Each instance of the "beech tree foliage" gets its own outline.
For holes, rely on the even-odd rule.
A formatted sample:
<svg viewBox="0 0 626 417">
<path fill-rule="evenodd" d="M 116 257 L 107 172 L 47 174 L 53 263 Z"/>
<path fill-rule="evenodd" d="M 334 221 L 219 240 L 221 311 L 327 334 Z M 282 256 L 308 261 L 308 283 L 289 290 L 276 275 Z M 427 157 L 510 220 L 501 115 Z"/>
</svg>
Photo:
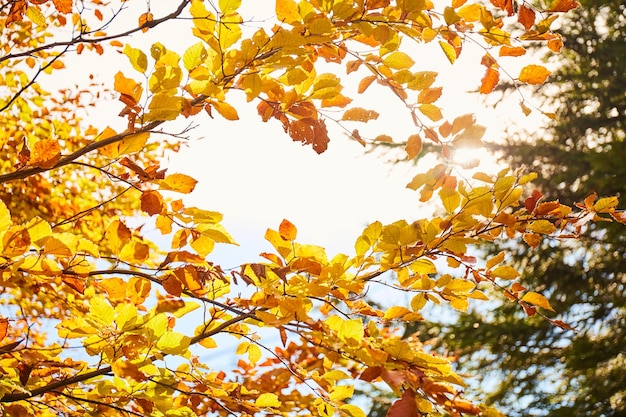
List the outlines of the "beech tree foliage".
<svg viewBox="0 0 626 417">
<path fill-rule="evenodd" d="M 500 415 L 497 410 L 463 399 L 464 379 L 454 372 L 450 358 L 437 355 L 415 338 L 402 338 L 395 324 L 424 320 L 420 312 L 429 303 L 446 303 L 463 312 L 472 300 L 487 300 L 485 289 L 496 289 L 530 316 L 538 314 L 554 326 L 566 328 L 544 295 L 515 281 L 521 272 L 508 264 L 505 250 L 483 261 L 468 254 L 468 248 L 485 241 L 507 241 L 520 237 L 533 249 L 545 239 L 576 239 L 589 221 L 626 221 L 615 196 L 590 196 L 570 207 L 526 189 L 537 174 L 505 169 L 496 175 L 476 174 L 472 180 L 458 177 L 448 161 L 417 174 L 407 186 L 419 193 L 421 201 L 438 200 L 442 215 L 411 222 L 371 223 L 356 239 L 353 253 L 328 256 L 323 247 L 297 241 L 297 227 L 287 220 L 268 229 L 265 237 L 275 250 L 260 254 L 265 262 L 251 262 L 227 273 L 211 255 L 215 244 L 236 244 L 215 210 L 185 206 L 181 196 L 192 192 L 198 180 L 161 165 L 162 156 L 179 148 L 181 136 L 167 129 L 176 119 L 194 119 L 200 112 L 234 121 L 240 118 L 232 97 L 242 93 L 257 110 L 261 121 L 280 124 L 288 137 L 322 154 L 330 141 L 328 121 L 340 123 L 357 142 L 394 141 L 385 131 L 369 139 L 352 126 L 377 118 L 382 109 L 356 107 L 342 89 L 351 81 L 366 101 L 368 88 L 376 82 L 407 107 L 408 158 L 416 158 L 427 139 L 447 158 L 455 147 L 479 145 L 485 130 L 470 113 L 447 121 L 437 101 L 444 86 L 436 86 L 437 68 L 416 71 L 414 50 L 433 42 L 452 65 L 470 43 L 483 49 L 480 93 L 489 94 L 503 77 L 519 85 L 544 83 L 551 72 L 538 63 L 526 65 L 517 76 L 506 71 L 502 60 L 522 55 L 533 44 L 558 53 L 563 42 L 551 28 L 558 16 L 578 6 L 571 0 L 558 0 L 542 6 L 498 0 L 485 4 L 454 0 L 447 5 L 424 0 L 274 1 L 275 21 L 268 25 L 249 25 L 240 0 L 174 0 L 168 13 L 157 15 L 146 1 L 3 0 L 0 4 L 1 151 L 0 256 L 2 316 L 0 320 L 0 403 L 6 416 L 146 416 L 265 415 L 366 416 L 365 411 L 350 401 L 357 383 L 385 382 L 397 397 L 388 414 L 392 417 L 425 415 Z M 134 70 L 117 72 L 108 85 L 78 89 L 62 74 L 72 66 L 88 68 L 91 57 L 112 52 Z M 94 102 L 111 95 L 118 104 L 126 129 L 93 124 Z M 235 368 L 200 361 L 198 357 L 218 348 L 222 335 L 238 340 Z M 364 296 L 377 287 L 412 295 L 410 303 L 381 309 Z M 183 23 L 196 41 L 183 47 L 164 37 L 153 38 L 159 27 Z M 145 232 L 136 218 L 155 223 L 159 239 Z M 44 87 L 45 76 L 58 80 L 58 87 L 48 92 Z M 514 33 L 503 30 L 503 20 L 517 21 Z M 531 112 L 531 105 L 522 101 L 520 113 Z"/>
</svg>

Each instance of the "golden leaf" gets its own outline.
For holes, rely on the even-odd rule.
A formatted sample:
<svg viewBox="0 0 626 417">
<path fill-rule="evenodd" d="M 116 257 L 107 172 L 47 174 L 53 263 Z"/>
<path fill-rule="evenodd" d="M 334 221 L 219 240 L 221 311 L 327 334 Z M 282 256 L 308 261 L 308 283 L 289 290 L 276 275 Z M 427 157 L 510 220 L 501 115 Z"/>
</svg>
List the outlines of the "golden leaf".
<svg viewBox="0 0 626 417">
<path fill-rule="evenodd" d="M 520 82 L 531 84 L 543 84 L 551 72 L 544 67 L 539 65 L 531 65 L 526 66 L 522 69 L 518 78 Z"/>
<path fill-rule="evenodd" d="M 551 306 L 548 300 L 542 295 L 535 292 L 532 291 L 525 293 L 521 300 L 522 301 L 554 312 L 555 311 Z"/>
</svg>

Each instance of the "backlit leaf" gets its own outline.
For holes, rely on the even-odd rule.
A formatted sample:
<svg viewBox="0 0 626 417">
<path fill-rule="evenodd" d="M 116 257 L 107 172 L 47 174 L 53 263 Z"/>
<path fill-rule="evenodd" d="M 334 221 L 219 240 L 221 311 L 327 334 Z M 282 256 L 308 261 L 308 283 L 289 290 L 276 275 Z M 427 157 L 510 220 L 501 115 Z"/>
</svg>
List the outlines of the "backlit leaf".
<svg viewBox="0 0 626 417">
<path fill-rule="evenodd" d="M 439 44 L 443 51 L 445 55 L 451 64 L 454 64 L 457 58 L 457 53 L 454 47 L 447 42 L 443 41 L 439 41 Z"/>
<path fill-rule="evenodd" d="M 405 147 L 405 152 L 406 150 L 409 159 L 413 159 L 418 156 L 422 149 L 422 140 L 421 136 L 417 134 L 414 134 L 408 137 L 407 143 Z"/>
<path fill-rule="evenodd" d="M 286 241 L 292 241 L 296 239 L 297 231 L 297 227 L 284 218 L 279 226 L 279 232 L 282 239 Z"/>
<path fill-rule="evenodd" d="M 277 395 L 273 393 L 261 393 L 254 402 L 257 407 L 264 408 L 268 407 L 271 408 L 276 407 L 280 407 L 282 403 L 278 399 Z"/>
<path fill-rule="evenodd" d="M 126 78 L 122 72 L 118 72 L 115 76 L 114 89 L 120 93 L 132 98 L 136 104 L 138 103 L 141 97 L 143 90 L 142 84 L 137 83 L 134 79 Z"/>
<path fill-rule="evenodd" d="M 418 108 L 420 112 L 427 116 L 430 120 L 434 121 L 438 121 L 442 119 L 443 117 L 440 108 L 432 104 L 421 104 Z"/>
<path fill-rule="evenodd" d="M 407 69 L 414 65 L 415 61 L 407 54 L 403 52 L 399 51 L 395 51 L 388 55 L 383 59 L 383 63 L 389 68 L 401 70 L 402 69 Z"/>
<path fill-rule="evenodd" d="M 481 81 L 481 85 L 479 91 L 482 94 L 488 94 L 493 91 L 493 90 L 499 81 L 499 71 L 492 67 L 488 67 L 485 74 Z"/>
<path fill-rule="evenodd" d="M 186 194 L 192 192 L 195 187 L 197 180 L 185 174 L 176 173 L 174 174 L 167 175 L 164 179 L 159 182 L 160 189 L 164 190 L 173 191 Z"/>
<path fill-rule="evenodd" d="M 551 72 L 544 67 L 539 65 L 532 65 L 532 64 L 524 67 L 521 71 L 519 77 L 518 76 L 519 81 L 530 84 L 543 84 Z"/>
<path fill-rule="evenodd" d="M 518 12 L 518 22 L 522 24 L 527 31 L 534 25 L 535 19 L 535 12 L 531 9 L 525 6 L 526 5 L 521 5 Z"/>
<path fill-rule="evenodd" d="M 298 5 L 295 0 L 276 0 L 275 6 L 275 10 L 276 16 L 279 21 L 284 22 L 288 24 L 292 24 L 297 23 L 302 21 L 302 18 L 299 13 L 298 9 Z"/>
<path fill-rule="evenodd" d="M 551 306 L 548 300 L 542 295 L 538 293 L 530 291 L 530 292 L 525 293 L 521 300 L 528 303 L 554 312 L 555 311 Z"/>
<path fill-rule="evenodd" d="M 233 106 L 226 102 L 211 102 L 212 106 L 216 109 L 221 116 L 228 120 L 239 120 L 239 117 L 237 111 Z"/>
<path fill-rule="evenodd" d="M 144 73 L 146 72 L 148 63 L 147 59 L 147 55 L 141 50 L 136 48 L 131 47 L 130 45 L 126 44 L 122 52 L 128 57 L 133 68 L 139 72 Z"/>
<path fill-rule="evenodd" d="M 367 122 L 370 120 L 374 120 L 378 118 L 379 114 L 378 112 L 371 110 L 367 110 L 363 108 L 358 107 L 356 108 L 352 108 L 345 111 L 342 117 L 342 120 L 353 121 Z"/>
<path fill-rule="evenodd" d="M 43 139 L 34 143 L 31 150 L 29 164 L 36 167 L 47 169 L 54 167 L 61 157 L 61 148 L 59 143 L 57 140 L 47 139 Z"/>
</svg>

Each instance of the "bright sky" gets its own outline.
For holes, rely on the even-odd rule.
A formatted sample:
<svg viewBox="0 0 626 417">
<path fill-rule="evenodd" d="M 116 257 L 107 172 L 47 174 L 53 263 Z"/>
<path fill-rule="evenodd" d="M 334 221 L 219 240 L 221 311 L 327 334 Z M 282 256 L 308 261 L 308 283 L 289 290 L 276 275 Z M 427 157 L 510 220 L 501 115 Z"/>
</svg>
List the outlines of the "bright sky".
<svg viewBox="0 0 626 417">
<path fill-rule="evenodd" d="M 211 258 L 226 267 L 253 260 L 257 254 L 268 249 L 262 238 L 267 227 L 276 228 L 284 217 L 299 227 L 299 241 L 318 244 L 327 248 L 329 255 L 352 250 L 353 242 L 367 224 L 375 220 L 390 222 L 403 218 L 409 220 L 426 216 L 432 211 L 419 201 L 419 194 L 404 187 L 418 171 L 412 164 L 390 166 L 380 155 L 365 154 L 363 148 L 330 122 L 331 142 L 327 152 L 319 156 L 310 148 L 293 143 L 277 121 L 262 122 L 256 112 L 256 102 L 247 103 L 235 92 L 233 96 L 241 121 L 225 121 L 217 114 L 214 119 L 204 116 L 165 125 L 168 131 L 178 131 L 191 122 L 198 126 L 190 132 L 189 146 L 168 160 L 169 172 L 184 172 L 199 180 L 196 190 L 185 201 L 190 205 L 223 212 L 225 226 L 242 247 L 218 248 Z M 518 106 L 518 97 L 502 105 L 497 113 L 486 107 L 477 95 L 465 92 L 478 88 L 484 69 L 479 63 L 484 50 L 469 44 L 455 64 L 451 66 L 437 44 L 433 43 L 415 48 L 415 70 L 433 70 L 441 73 L 434 86 L 444 86 L 444 94 L 438 103 L 450 120 L 463 113 L 477 113 L 478 122 L 489 127 L 486 140 L 497 140 L 505 125 L 503 114 L 524 118 Z M 367 125 L 356 123 L 346 126 L 368 132 L 373 137 L 379 134 L 389 134 L 397 140 L 404 140 L 417 131 L 408 112 L 388 90 L 374 86 L 353 105 L 374 109 L 381 113 L 380 119 Z M 189 21 L 182 21 L 179 26 L 166 24 L 165 31 L 151 30 L 157 40 L 179 53 L 198 40 L 190 36 Z M 129 76 L 135 74 L 123 56 L 115 56 L 91 68 L 98 79 L 111 85 L 114 73 L 120 70 Z M 274 1 L 243 1 L 242 15 L 259 26 L 271 22 Z M 116 117 L 121 105 L 116 102 L 98 108 L 94 116 L 102 119 L 101 112 L 110 111 L 110 125 L 123 128 L 126 120 Z M 152 11 L 156 19 L 170 12 L 176 2 L 153 2 Z M 494 170 L 491 159 L 479 152 L 478 157 L 483 160 L 480 170 Z M 132 46 L 149 48 L 150 44 L 131 37 L 128 41 Z M 345 73 L 345 68 L 336 65 L 327 67 L 342 77 Z M 517 74 L 520 63 L 511 62 L 511 74 Z M 356 77 L 350 83 L 353 89 L 361 77 Z M 128 5 L 144 7 L 141 2 Z"/>
</svg>

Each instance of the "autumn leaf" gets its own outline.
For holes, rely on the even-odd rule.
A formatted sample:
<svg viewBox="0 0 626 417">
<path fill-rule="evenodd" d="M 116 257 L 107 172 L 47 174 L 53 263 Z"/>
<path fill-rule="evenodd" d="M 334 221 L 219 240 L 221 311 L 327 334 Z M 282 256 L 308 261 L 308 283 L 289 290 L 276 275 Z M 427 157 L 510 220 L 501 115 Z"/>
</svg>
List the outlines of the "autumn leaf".
<svg viewBox="0 0 626 417">
<path fill-rule="evenodd" d="M 520 82 L 531 84 L 543 84 L 551 72 L 544 67 L 539 65 L 531 65 L 526 66 L 522 69 L 518 78 Z"/>
<path fill-rule="evenodd" d="M 530 292 L 525 293 L 521 300 L 522 301 L 554 312 L 555 311 L 551 306 L 548 300 L 542 295 L 538 293 L 530 291 Z"/>
<path fill-rule="evenodd" d="M 72 0 L 52 0 L 53 3 L 55 7 L 60 13 L 67 14 L 72 12 L 73 2 Z"/>
<path fill-rule="evenodd" d="M 262 408 L 271 408 L 280 407 L 282 403 L 278 399 L 277 395 L 272 393 L 263 393 L 257 397 L 255 401 L 255 406 Z"/>
<path fill-rule="evenodd" d="M 401 399 L 395 401 L 391 406 L 387 414 L 387 417 L 419 417 L 421 413 L 420 413 L 416 404 L 416 396 L 414 391 L 410 389 L 406 389 L 403 393 Z"/>
<path fill-rule="evenodd" d="M 61 149 L 58 141 L 49 139 L 44 139 L 36 142 L 32 147 L 28 163 L 29 165 L 45 169 L 49 169 L 55 166 L 61 157 Z"/>
<path fill-rule="evenodd" d="M 284 218 L 279 227 L 279 232 L 282 239 L 286 241 L 291 241 L 295 240 L 297 234 L 297 230 L 296 228 L 292 223 L 285 219 Z"/>
<path fill-rule="evenodd" d="M 572 0 L 554 0 L 554 1 L 551 6 L 547 11 L 552 12 L 567 12 L 580 6 L 580 5 L 581 4 L 576 1 Z"/>
<path fill-rule="evenodd" d="M 482 94 L 488 94 L 493 91 L 493 90 L 498 83 L 499 79 L 499 71 L 490 66 L 486 71 L 485 75 L 481 81 L 481 85 L 479 91 Z"/>
<path fill-rule="evenodd" d="M 405 151 L 407 152 L 408 159 L 413 159 L 418 156 L 422 149 L 422 139 L 419 134 L 414 134 L 408 137 L 407 143 L 405 147 Z"/>
<path fill-rule="evenodd" d="M 523 25 L 526 30 L 528 30 L 534 25 L 535 19 L 535 12 L 531 9 L 525 6 L 526 5 L 521 5 L 518 12 L 518 22 Z"/>
<path fill-rule="evenodd" d="M 374 120 L 378 118 L 379 114 L 378 112 L 356 107 L 358 108 L 352 108 L 345 111 L 342 117 L 342 120 L 350 121 L 354 121 L 367 122 L 371 120 Z"/>
<path fill-rule="evenodd" d="M 293 0 L 277 0 L 275 4 L 275 12 L 278 20 L 286 23 L 291 25 L 302 21 L 302 18 L 299 13 L 298 8 L 298 4 Z"/>
<path fill-rule="evenodd" d="M 196 185 L 198 181 L 185 174 L 176 173 L 174 174 L 167 175 L 164 179 L 159 182 L 160 189 L 165 190 L 177 192 L 185 194 L 192 192 Z"/>
</svg>

